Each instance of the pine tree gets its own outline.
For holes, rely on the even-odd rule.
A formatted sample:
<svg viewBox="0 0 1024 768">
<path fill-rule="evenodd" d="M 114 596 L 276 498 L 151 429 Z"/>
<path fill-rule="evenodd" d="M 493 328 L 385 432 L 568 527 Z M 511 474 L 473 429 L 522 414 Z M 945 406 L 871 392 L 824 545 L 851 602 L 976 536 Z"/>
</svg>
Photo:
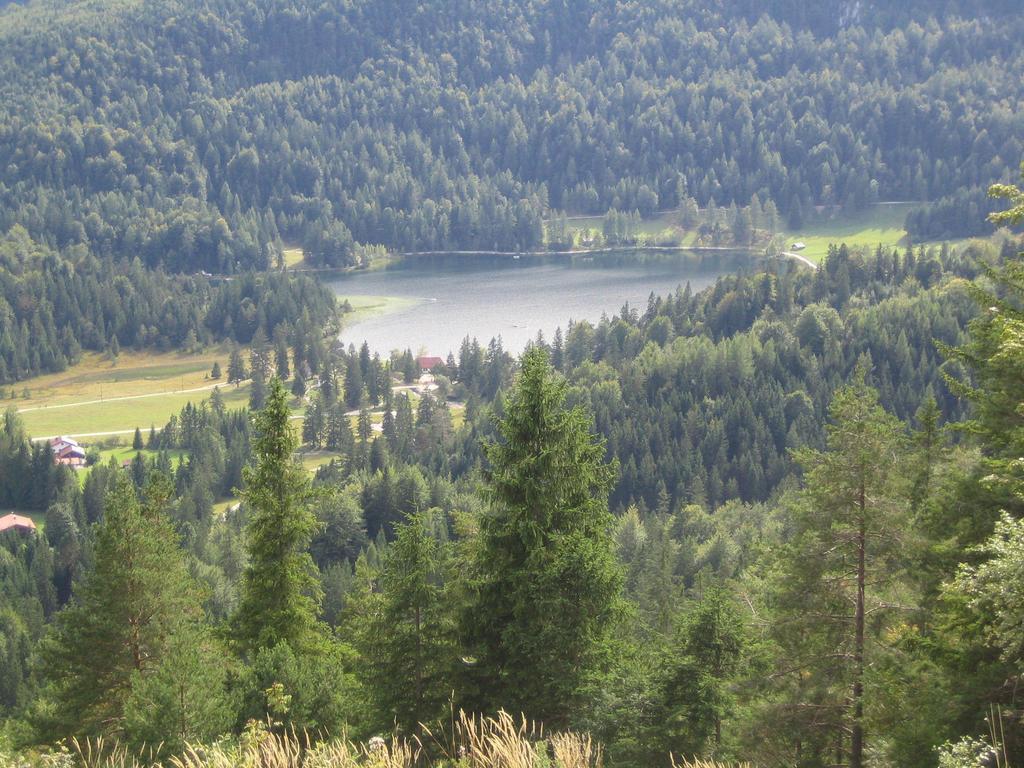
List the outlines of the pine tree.
<svg viewBox="0 0 1024 768">
<path fill-rule="evenodd" d="M 259 410 L 264 407 L 266 399 L 266 381 L 261 368 L 255 366 L 251 373 L 251 383 L 249 403 L 250 410 L 255 411 Z"/>
<path fill-rule="evenodd" d="M 168 637 L 164 655 L 151 674 L 137 679 L 125 706 L 125 730 L 128 744 L 138 749 L 161 744 L 171 753 L 180 752 L 189 744 L 218 737 L 232 728 L 234 716 L 231 699 L 226 692 L 226 675 L 230 662 L 222 646 L 209 625 L 199 621 L 183 622 L 176 632 Z"/>
<path fill-rule="evenodd" d="M 219 361 L 215 361 L 213 364 L 210 375 L 210 379 L 218 380 L 222 377 L 222 372 L 221 367 Z"/>
<path fill-rule="evenodd" d="M 893 613 L 890 599 L 905 579 L 907 523 L 899 489 L 897 468 L 903 457 L 901 424 L 878 404 L 878 394 L 865 383 L 862 367 L 854 384 L 837 392 L 831 405 L 826 451 L 806 449 L 795 454 L 805 472 L 805 486 L 792 503 L 793 538 L 777 554 L 781 583 L 776 599 L 782 614 L 777 623 L 784 658 L 779 663 L 803 678 L 797 681 L 797 692 L 812 687 L 818 697 L 813 718 L 819 727 L 827 723 L 834 733 L 817 735 L 834 754 L 847 754 L 851 768 L 865 765 L 865 672 Z M 794 668 L 791 658 L 802 659 Z M 841 734 L 849 734 L 848 747 Z"/>
<path fill-rule="evenodd" d="M 361 369 L 357 360 L 350 358 L 346 366 L 345 374 L 344 393 L 344 399 L 347 406 L 351 409 L 358 408 L 360 404 L 364 387 L 363 375 Z"/>
<path fill-rule="evenodd" d="M 365 668 L 365 686 L 374 701 L 379 729 L 386 730 L 396 726 L 404 734 L 418 734 L 421 724 L 429 725 L 443 715 L 452 690 L 451 674 L 457 657 L 453 631 L 453 616 L 446 598 L 444 585 L 450 556 L 448 546 L 439 541 L 432 531 L 437 510 L 415 514 L 395 528 L 395 539 L 387 548 L 383 561 L 379 592 L 373 595 L 376 605 L 368 614 L 371 618 L 357 626 L 356 633 Z"/>
<path fill-rule="evenodd" d="M 146 485 L 146 505 L 141 504 L 131 483 L 121 476 L 106 500 L 103 522 L 96 528 L 94 568 L 76 587 L 73 600 L 58 616 L 52 633 L 42 649 L 45 673 L 51 684 L 53 721 L 44 726 L 56 736 L 115 734 L 134 742 L 146 740 L 153 744 L 162 740 L 173 744 L 214 736 L 231 721 L 232 714 L 223 701 L 224 665 L 219 649 L 204 628 L 201 595 L 189 572 L 174 529 L 162 510 L 172 490 L 166 481 L 152 480 Z M 176 677 L 174 692 L 157 681 L 170 672 Z M 191 667 L 171 672 L 185 658 Z M 155 703 L 152 707 L 138 707 L 143 698 Z"/>
<path fill-rule="evenodd" d="M 257 371 L 262 374 L 264 379 L 268 378 L 271 373 L 270 351 L 267 338 L 262 326 L 258 326 L 250 342 L 250 369 L 254 375 Z"/>
<path fill-rule="evenodd" d="M 253 464 L 244 470 L 242 499 L 248 510 L 247 545 L 248 563 L 242 580 L 240 605 L 234 619 L 236 640 L 243 651 L 251 652 L 285 642 L 298 652 L 315 642 L 320 633 L 317 617 L 321 595 L 316 569 L 308 550 L 317 522 L 309 507 L 309 480 L 304 469 L 292 457 L 299 444 L 289 422 L 290 415 L 286 392 L 280 380 L 273 378 L 265 408 L 254 416 Z"/>
<path fill-rule="evenodd" d="M 227 374 L 229 383 L 238 384 L 246 379 L 248 375 L 244 360 L 239 348 L 234 347 L 230 354 Z"/>
<path fill-rule="evenodd" d="M 730 708 L 729 684 L 737 671 L 744 644 L 744 630 L 738 610 L 732 603 L 728 591 L 720 585 L 713 585 L 705 590 L 701 598 L 685 615 L 672 658 L 690 658 L 699 672 L 699 686 L 711 715 L 711 723 L 716 748 L 722 744 L 722 720 Z M 685 707 L 688 702 L 673 702 Z"/>
<path fill-rule="evenodd" d="M 606 498 L 615 469 L 604 462 L 604 444 L 591 434 L 592 422 L 583 409 L 566 406 L 567 383 L 551 369 L 545 350 L 535 347 L 523 354 L 521 375 L 497 425 L 500 441 L 487 446 L 487 486 L 492 508 L 480 521 L 480 538 L 474 549 L 474 598 L 461 619 L 467 653 L 477 661 L 470 669 L 467 694 L 475 709 L 493 712 L 500 708 L 527 714 L 553 728 L 566 726 L 580 701 L 583 686 L 601 668 L 620 599 L 622 577 L 614 555 Z"/>
<path fill-rule="evenodd" d="M 302 441 L 314 449 L 320 448 L 323 443 L 323 437 L 325 429 L 324 424 L 325 420 L 320 395 L 315 395 L 306 409 L 302 429 Z"/>
<path fill-rule="evenodd" d="M 283 381 L 288 379 L 291 375 L 289 363 L 288 349 L 286 344 L 282 338 L 277 344 L 275 350 L 275 365 L 277 376 Z"/>
<path fill-rule="evenodd" d="M 132 446 L 133 450 L 139 451 L 143 449 L 144 447 L 143 439 L 141 431 L 139 427 L 136 427 L 134 434 Z"/>
<path fill-rule="evenodd" d="M 346 454 L 350 452 L 354 444 L 354 438 L 351 427 L 351 423 L 341 403 L 335 403 L 331 408 L 327 416 L 326 433 L 326 442 L 329 449 Z"/>
<path fill-rule="evenodd" d="M 914 435 L 915 455 L 911 481 L 912 485 L 910 496 L 911 512 L 918 513 L 930 494 L 937 464 L 944 446 L 944 440 L 940 423 L 941 412 L 933 395 L 929 394 L 917 412 L 916 417 L 918 428 Z"/>
<path fill-rule="evenodd" d="M 367 442 L 373 434 L 371 412 L 364 406 L 359 411 L 357 427 L 358 436 L 365 449 Z"/>
<path fill-rule="evenodd" d="M 392 449 L 392 454 L 407 462 L 410 459 L 415 436 L 415 425 L 411 401 L 407 394 L 401 392 L 396 400 L 395 428 L 396 438 L 396 444 Z"/>
<path fill-rule="evenodd" d="M 1020 514 L 1024 511 L 1024 500 L 1015 490 L 1024 479 L 1019 466 L 1019 457 L 1024 454 L 1024 417 L 1019 406 L 1024 400 L 1024 378 L 1020 374 L 1024 358 L 1020 345 L 1024 335 L 1024 254 L 1006 258 L 997 268 L 982 264 L 992 288 L 973 283 L 969 288 L 981 312 L 969 323 L 969 338 L 963 346 L 955 347 L 940 344 L 940 349 L 949 360 L 959 363 L 970 372 L 970 379 L 959 379 L 946 375 L 946 382 L 952 392 L 972 403 L 972 419 L 965 425 L 981 446 L 985 461 L 981 471 L 1015 481 L 987 485 L 992 495 L 984 515 L 975 513 L 976 523 L 963 545 L 976 545 L 990 533 L 1001 508 Z"/>
</svg>

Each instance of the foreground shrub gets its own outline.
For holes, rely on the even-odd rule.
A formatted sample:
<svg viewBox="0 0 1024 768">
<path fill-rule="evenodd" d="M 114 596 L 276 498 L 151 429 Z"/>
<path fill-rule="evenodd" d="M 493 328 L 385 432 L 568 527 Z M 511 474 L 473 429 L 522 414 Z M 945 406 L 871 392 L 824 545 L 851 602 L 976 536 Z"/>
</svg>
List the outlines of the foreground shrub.
<svg viewBox="0 0 1024 768">
<path fill-rule="evenodd" d="M 603 768 L 603 749 L 587 735 L 570 732 L 545 733 L 542 726 L 503 712 L 493 718 L 458 713 L 444 733 L 426 730 L 422 739 L 411 740 L 374 738 L 364 743 L 354 743 L 344 738 L 318 739 L 308 732 L 276 732 L 253 722 L 240 737 L 222 740 L 208 745 L 189 745 L 180 756 L 159 759 L 160 747 L 133 751 L 122 744 L 97 739 L 72 743 L 48 754 L 11 758 L 0 754 L 0 765 L 21 768 Z M 672 768 L 752 768 L 746 764 L 731 766 L 715 762 L 672 758 Z"/>
</svg>

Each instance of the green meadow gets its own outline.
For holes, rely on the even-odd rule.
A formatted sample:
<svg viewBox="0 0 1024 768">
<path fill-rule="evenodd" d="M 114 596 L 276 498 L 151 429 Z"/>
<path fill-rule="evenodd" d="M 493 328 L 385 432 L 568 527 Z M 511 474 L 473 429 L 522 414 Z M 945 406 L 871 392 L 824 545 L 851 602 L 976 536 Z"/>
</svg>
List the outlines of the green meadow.
<svg viewBox="0 0 1024 768">
<path fill-rule="evenodd" d="M 827 254 L 829 245 L 844 243 L 851 247 L 899 246 L 905 242 L 906 232 L 903 225 L 908 211 L 918 205 L 913 203 L 877 204 L 867 210 L 851 214 L 838 213 L 828 219 L 813 222 L 798 230 L 787 230 L 782 233 L 784 249 L 789 250 L 794 242 L 803 242 L 807 247 L 800 254 L 813 261 L 820 262 Z"/>
</svg>

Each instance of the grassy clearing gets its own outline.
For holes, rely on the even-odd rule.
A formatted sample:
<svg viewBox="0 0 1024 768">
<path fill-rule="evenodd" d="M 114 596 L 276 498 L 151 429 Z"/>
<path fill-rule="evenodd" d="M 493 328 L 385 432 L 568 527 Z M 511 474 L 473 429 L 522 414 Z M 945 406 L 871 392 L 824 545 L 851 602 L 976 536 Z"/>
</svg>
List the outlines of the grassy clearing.
<svg viewBox="0 0 1024 768">
<path fill-rule="evenodd" d="M 235 506 L 240 503 L 239 499 L 235 497 L 229 497 L 229 498 L 218 501 L 214 503 L 212 508 L 215 517 L 222 517 Z"/>
<path fill-rule="evenodd" d="M 352 312 L 345 313 L 343 317 L 343 325 L 350 325 L 372 317 L 397 312 L 413 307 L 422 302 L 421 300 L 405 297 L 360 295 L 339 296 L 339 301 L 343 303 L 347 301 L 352 308 Z"/>
<path fill-rule="evenodd" d="M 460 429 L 465 423 L 465 405 L 461 403 L 449 403 L 449 408 L 451 415 L 453 429 L 457 430 Z"/>
<path fill-rule="evenodd" d="M 283 258 L 283 263 L 285 267 L 291 269 L 305 266 L 304 253 L 303 249 L 298 247 L 284 248 L 282 252 Z"/>
<path fill-rule="evenodd" d="M 827 254 L 829 244 L 845 243 L 850 247 L 876 248 L 879 244 L 889 247 L 904 244 L 906 235 L 904 223 L 908 211 L 919 204 L 913 203 L 878 204 L 865 211 L 852 214 L 837 213 L 833 218 L 815 222 L 801 229 L 782 232 L 786 250 L 796 241 L 804 242 L 807 247 L 800 254 L 813 261 L 820 263 Z"/>
<path fill-rule="evenodd" d="M 134 459 L 136 454 L 140 453 L 147 459 L 155 459 L 159 452 L 147 449 L 137 450 L 133 449 L 129 444 L 100 450 L 101 459 L 100 464 L 107 464 L 112 457 L 120 464 Z M 187 452 L 183 450 L 172 449 L 167 451 L 171 462 L 172 466 L 176 467 L 186 456 Z"/>
<path fill-rule="evenodd" d="M 310 450 L 300 452 L 298 457 L 303 467 L 311 473 L 315 473 L 318 468 L 327 464 L 334 459 L 342 459 L 344 455 L 339 452 L 324 450 Z"/>
<path fill-rule="evenodd" d="M 210 397 L 214 386 L 219 386 L 227 402 L 237 407 L 248 400 L 248 388 L 244 385 L 240 388 L 207 378 L 213 362 L 218 360 L 225 371 L 229 354 L 226 347 L 218 347 L 196 354 L 123 352 L 115 363 L 96 353 L 86 353 L 80 363 L 63 372 L 41 376 L 18 383 L 14 388 L 17 398 L 0 401 L 0 406 L 16 407 L 30 434 L 37 437 L 60 434 L 85 435 L 103 432 L 130 432 L 137 426 L 147 432 L 151 425 L 161 426 L 188 402 L 199 402 Z"/>
<path fill-rule="evenodd" d="M 227 347 L 218 347 L 194 355 L 179 353 L 141 353 L 125 350 L 114 363 L 99 353 L 86 353 L 78 364 L 60 373 L 48 374 L 20 382 L 12 387 L 19 397 L 9 403 L 21 410 L 37 407 L 129 396 L 160 394 L 202 387 L 217 383 L 207 377 L 214 361 L 219 361 L 225 371 L 229 355 Z M 31 396 L 26 399 L 21 395 L 27 389 Z"/>
<path fill-rule="evenodd" d="M 176 414 L 189 402 L 198 403 L 209 398 L 213 390 L 206 390 L 197 392 L 169 392 L 160 396 L 126 400 L 108 400 L 60 408 L 44 407 L 20 414 L 29 434 L 35 437 L 59 435 L 103 437 L 102 433 L 116 433 L 130 435 L 137 426 L 146 434 L 151 426 L 162 427 L 172 414 Z M 236 408 L 247 404 L 249 396 L 249 387 L 247 383 L 239 387 L 224 384 L 220 387 L 226 406 Z"/>
</svg>

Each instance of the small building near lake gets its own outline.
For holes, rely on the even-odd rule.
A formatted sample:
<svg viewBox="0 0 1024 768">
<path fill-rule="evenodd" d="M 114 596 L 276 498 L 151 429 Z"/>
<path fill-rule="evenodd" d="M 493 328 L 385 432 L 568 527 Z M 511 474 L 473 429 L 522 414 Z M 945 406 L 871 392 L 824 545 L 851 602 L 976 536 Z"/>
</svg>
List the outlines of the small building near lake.
<svg viewBox="0 0 1024 768">
<path fill-rule="evenodd" d="M 33 520 L 28 517 L 12 513 L 0 517 L 0 534 L 10 530 L 26 533 L 36 531 L 36 526 Z"/>
<path fill-rule="evenodd" d="M 432 356 L 420 356 L 416 358 L 416 362 L 421 372 L 430 372 L 435 368 L 444 364 L 443 358 Z"/>
<path fill-rule="evenodd" d="M 56 463 L 75 468 L 84 467 L 86 464 L 86 452 L 78 442 L 69 437 L 62 436 L 50 439 L 50 447 Z"/>
</svg>

